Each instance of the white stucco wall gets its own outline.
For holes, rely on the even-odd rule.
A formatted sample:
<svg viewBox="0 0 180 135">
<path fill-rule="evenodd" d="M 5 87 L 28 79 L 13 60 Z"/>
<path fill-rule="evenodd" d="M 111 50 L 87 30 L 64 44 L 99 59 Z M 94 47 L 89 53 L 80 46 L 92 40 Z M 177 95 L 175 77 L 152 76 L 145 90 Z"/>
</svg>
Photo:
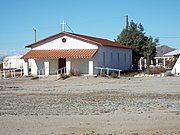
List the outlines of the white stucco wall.
<svg viewBox="0 0 180 135">
<path fill-rule="evenodd" d="M 71 59 L 71 69 L 75 71 L 79 71 L 78 72 L 80 71 L 81 74 L 88 74 L 89 72 L 89 67 L 88 69 L 89 65 L 89 59 Z"/>
<path fill-rule="evenodd" d="M 45 74 L 45 65 L 46 65 L 46 69 L 49 67 L 49 74 L 51 75 L 55 75 L 57 70 L 58 70 L 58 59 L 30 59 L 31 65 L 32 65 L 31 72 L 32 75 L 38 75 L 40 71 L 41 74 Z M 49 64 L 49 66 L 48 66 L 47 64 Z"/>
<path fill-rule="evenodd" d="M 37 67 L 35 59 L 29 59 L 29 60 L 31 64 L 31 74 L 33 75 L 37 75 Z"/>
<path fill-rule="evenodd" d="M 64 36 L 59 38 L 44 44 L 33 48 L 31 49 L 36 50 L 44 50 L 59 49 L 98 49 L 98 46 L 97 45 L 93 45 L 89 43 L 76 39 L 70 37 Z M 64 44 L 62 41 L 63 38 L 67 39 L 66 40 L 66 41 Z"/>
<path fill-rule="evenodd" d="M 175 74 L 180 74 L 180 55 L 174 66 L 172 70 L 172 73 Z"/>
<path fill-rule="evenodd" d="M 132 50 L 130 49 L 119 48 L 113 47 L 104 46 L 100 46 L 98 50 L 98 66 L 103 67 L 113 68 L 125 70 L 130 70 L 132 65 Z M 105 55 L 105 56 L 102 55 L 106 54 Z"/>
<path fill-rule="evenodd" d="M 45 66 L 44 65 L 45 59 L 35 59 L 35 63 L 37 68 L 37 74 L 40 75 L 38 74 L 43 75 L 45 74 Z"/>
<path fill-rule="evenodd" d="M 3 67 L 4 69 L 15 68 L 23 68 L 23 65 L 24 61 L 25 60 L 21 59 L 22 55 L 18 55 L 16 56 L 9 56 L 4 58 L 3 61 Z"/>
<path fill-rule="evenodd" d="M 58 59 L 50 59 L 49 61 L 50 67 L 49 65 L 50 71 L 50 75 L 54 75 L 58 72 L 56 72 L 58 69 Z"/>
</svg>

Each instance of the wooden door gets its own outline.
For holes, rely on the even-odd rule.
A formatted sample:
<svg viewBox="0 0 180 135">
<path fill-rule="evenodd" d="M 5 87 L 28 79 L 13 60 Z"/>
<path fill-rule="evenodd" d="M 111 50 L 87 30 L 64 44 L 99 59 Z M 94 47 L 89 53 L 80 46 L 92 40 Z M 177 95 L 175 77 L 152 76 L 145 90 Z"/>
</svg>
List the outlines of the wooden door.
<svg viewBox="0 0 180 135">
<path fill-rule="evenodd" d="M 66 59 L 64 58 L 60 58 L 58 62 L 58 69 L 60 69 L 64 67 L 66 67 Z M 66 73 L 64 72 L 66 71 L 62 70 L 63 73 Z M 60 72 L 60 71 L 59 70 L 59 72 Z"/>
</svg>

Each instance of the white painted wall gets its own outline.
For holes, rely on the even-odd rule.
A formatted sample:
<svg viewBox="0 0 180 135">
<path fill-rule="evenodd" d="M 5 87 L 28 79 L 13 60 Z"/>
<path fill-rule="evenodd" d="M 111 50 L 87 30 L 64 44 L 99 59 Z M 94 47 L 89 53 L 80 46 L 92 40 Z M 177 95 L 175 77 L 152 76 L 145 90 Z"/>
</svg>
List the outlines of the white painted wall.
<svg viewBox="0 0 180 135">
<path fill-rule="evenodd" d="M 28 76 L 29 74 L 29 63 L 28 59 L 24 59 L 23 66 L 24 72 L 24 76 Z"/>
<path fill-rule="evenodd" d="M 81 74 L 88 74 L 89 72 L 89 59 L 71 59 L 71 69 L 75 71 L 80 71 Z"/>
<path fill-rule="evenodd" d="M 101 67 L 106 67 L 119 69 L 126 70 L 130 70 L 132 65 L 132 50 L 130 49 L 119 48 L 113 47 L 104 46 L 100 46 L 98 50 L 98 66 Z M 104 55 L 105 53 L 105 57 L 102 55 Z M 103 59 L 105 58 L 105 60 Z"/>
<path fill-rule="evenodd" d="M 61 37 L 59 38 L 44 44 L 33 48 L 31 49 L 36 50 L 44 50 L 59 49 L 98 49 L 98 46 L 97 45 L 93 45 L 89 43 L 76 39 L 66 36 Z M 63 38 L 67 39 L 66 40 L 66 41 L 64 44 L 62 41 Z"/>
<path fill-rule="evenodd" d="M 43 75 L 45 74 L 45 70 L 44 63 L 45 59 L 35 59 L 35 61 L 37 68 L 37 74 L 40 75 L 38 74 Z"/>
<path fill-rule="evenodd" d="M 180 74 L 180 55 L 174 66 L 172 70 L 172 73 L 175 74 Z"/>
<path fill-rule="evenodd" d="M 70 59 L 66 59 L 66 71 L 69 76 L 71 68 L 71 63 Z"/>
<path fill-rule="evenodd" d="M 89 75 L 93 75 L 94 74 L 93 70 L 94 70 L 93 60 L 89 60 Z"/>
<path fill-rule="evenodd" d="M 31 65 L 32 65 L 31 72 L 32 75 L 38 75 L 40 71 L 42 73 L 40 74 L 45 74 L 45 72 L 46 72 L 47 75 L 48 73 L 49 72 L 50 75 L 55 75 L 57 70 L 58 70 L 58 59 L 30 59 Z M 49 71 L 48 71 L 45 71 L 45 67 L 46 68 L 49 68 Z"/>
<path fill-rule="evenodd" d="M 25 60 L 21 59 L 22 55 L 17 55 L 19 56 L 9 56 L 4 58 L 3 61 L 3 67 L 4 69 L 15 68 L 23 68 L 23 65 L 24 61 Z"/>
<path fill-rule="evenodd" d="M 35 59 L 29 59 L 29 60 L 31 63 L 31 68 L 32 66 L 31 71 L 32 76 L 33 75 L 37 75 L 37 70 L 38 72 L 37 65 Z"/>
<path fill-rule="evenodd" d="M 58 69 L 58 59 L 49 59 L 49 65 L 50 63 L 49 69 L 50 71 L 50 75 L 54 75 L 58 72 L 56 72 Z"/>
<path fill-rule="evenodd" d="M 49 67 L 50 63 L 49 65 L 49 59 L 45 59 L 44 64 L 45 74 L 46 76 L 50 75 L 50 65 Z"/>
</svg>

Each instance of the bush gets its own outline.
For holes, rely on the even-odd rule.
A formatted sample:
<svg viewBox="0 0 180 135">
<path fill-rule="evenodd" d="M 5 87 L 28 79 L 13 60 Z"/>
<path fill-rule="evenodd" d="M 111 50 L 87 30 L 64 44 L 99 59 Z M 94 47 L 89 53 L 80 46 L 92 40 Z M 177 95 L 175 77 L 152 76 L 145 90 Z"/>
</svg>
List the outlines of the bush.
<svg viewBox="0 0 180 135">
<path fill-rule="evenodd" d="M 81 75 L 80 71 L 74 71 L 74 69 L 71 69 L 70 72 L 70 76 L 80 76 Z"/>
<path fill-rule="evenodd" d="M 100 75 L 102 77 L 106 77 L 106 76 L 105 72 L 101 72 Z"/>
<path fill-rule="evenodd" d="M 70 71 L 70 76 L 74 76 L 74 70 L 72 68 Z"/>
<path fill-rule="evenodd" d="M 168 76 L 175 76 L 170 72 L 165 72 L 165 75 Z"/>
<path fill-rule="evenodd" d="M 64 79 L 69 78 L 69 76 L 63 73 L 61 75 L 60 73 L 60 78 L 58 79 L 66 80 Z"/>
<path fill-rule="evenodd" d="M 157 74 L 164 73 L 166 70 L 162 67 L 158 67 L 154 68 L 150 68 L 150 70 L 149 74 Z M 146 71 L 145 73 L 147 73 Z"/>
<path fill-rule="evenodd" d="M 3 63 L 0 63 L 0 71 L 3 70 Z"/>
<path fill-rule="evenodd" d="M 74 76 L 80 76 L 81 75 L 80 71 L 75 71 Z"/>
<path fill-rule="evenodd" d="M 114 72 L 111 73 L 111 78 L 118 78 L 118 74 Z"/>
</svg>

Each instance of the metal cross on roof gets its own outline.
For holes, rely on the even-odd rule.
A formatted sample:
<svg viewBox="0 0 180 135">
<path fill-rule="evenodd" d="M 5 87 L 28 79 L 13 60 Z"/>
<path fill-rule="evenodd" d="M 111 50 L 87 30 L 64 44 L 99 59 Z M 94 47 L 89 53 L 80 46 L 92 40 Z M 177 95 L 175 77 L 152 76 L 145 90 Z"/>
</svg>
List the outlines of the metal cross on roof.
<svg viewBox="0 0 180 135">
<path fill-rule="evenodd" d="M 63 20 L 61 24 L 61 31 L 64 32 L 65 30 L 65 26 L 66 24 L 64 20 Z"/>
</svg>

